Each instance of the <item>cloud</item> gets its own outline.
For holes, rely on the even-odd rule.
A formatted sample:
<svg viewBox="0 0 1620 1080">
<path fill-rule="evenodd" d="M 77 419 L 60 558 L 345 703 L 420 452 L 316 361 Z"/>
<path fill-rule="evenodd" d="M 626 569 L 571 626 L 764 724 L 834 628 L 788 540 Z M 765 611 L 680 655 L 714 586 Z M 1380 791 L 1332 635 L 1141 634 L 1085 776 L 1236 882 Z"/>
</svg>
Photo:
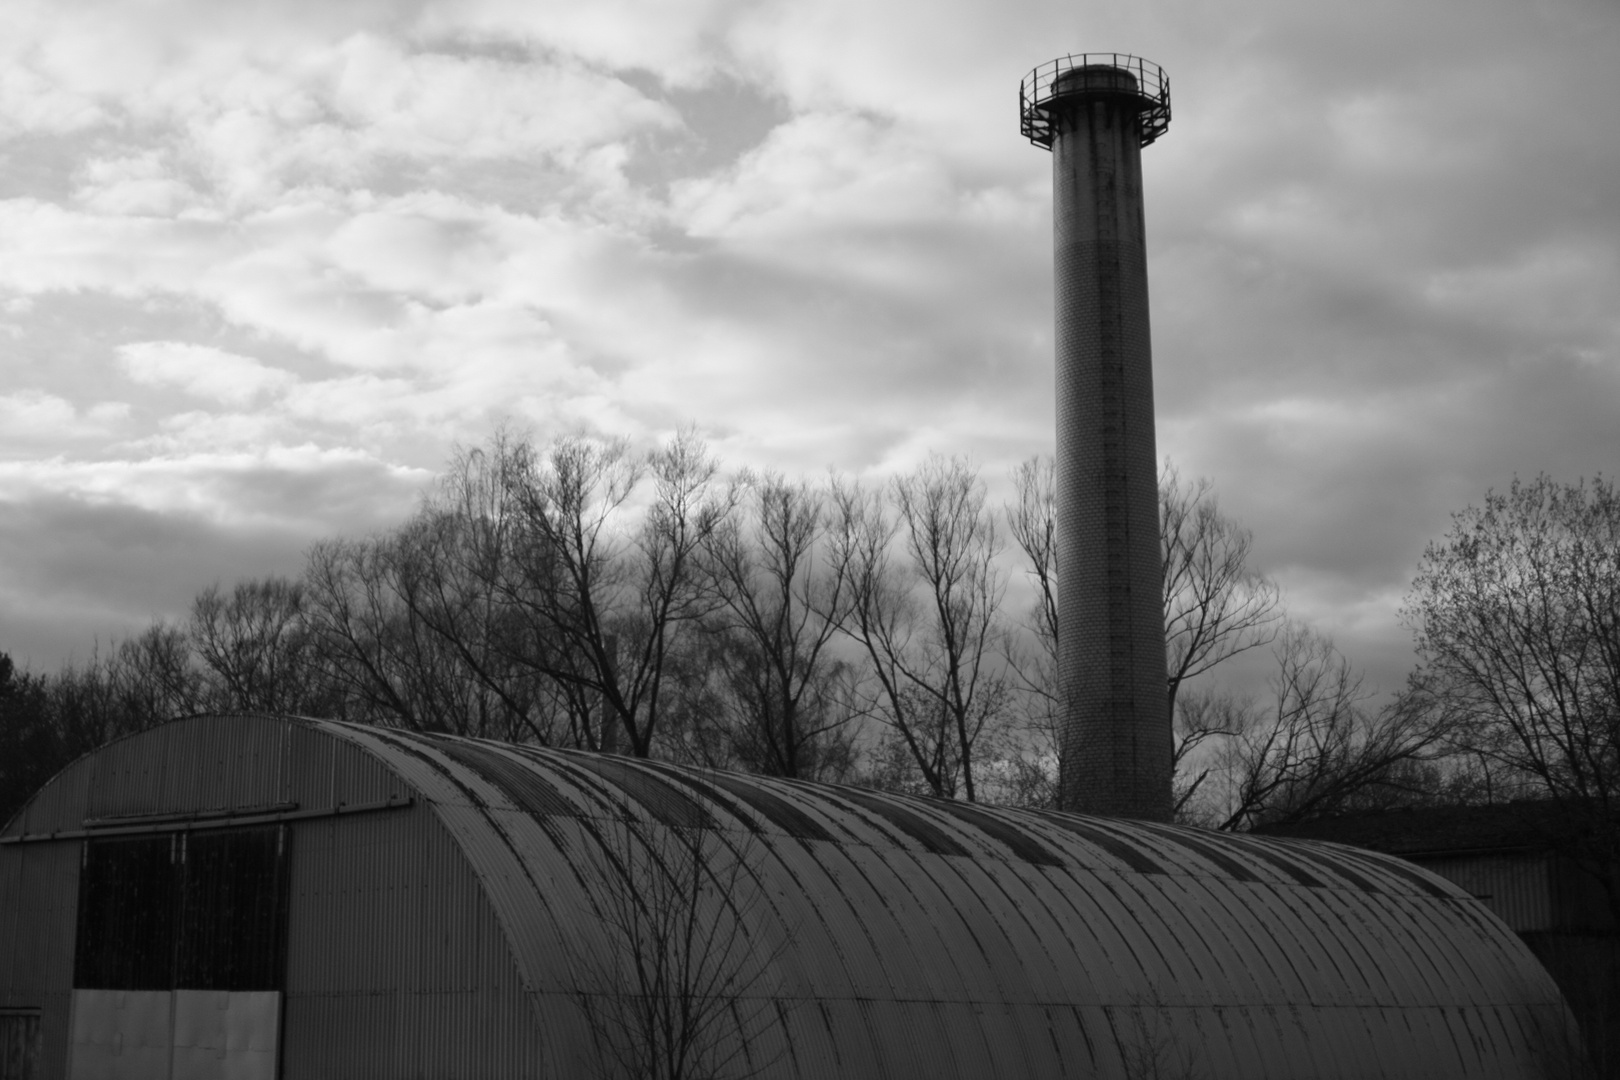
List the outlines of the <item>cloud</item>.
<svg viewBox="0 0 1620 1080">
<path fill-rule="evenodd" d="M 440 193 L 422 193 L 358 206 L 337 223 L 321 250 L 334 269 L 353 276 L 361 287 L 392 293 L 405 293 L 441 305 L 465 303 L 491 292 L 512 287 L 502 278 L 503 262 L 511 254 L 513 228 L 523 221 L 492 208 Z"/>
<path fill-rule="evenodd" d="M 728 66 L 728 52 L 724 43 L 727 27 L 746 6 L 734 0 L 663 0 L 652 4 L 630 0 L 603 0 L 585 5 L 566 0 L 442 0 L 424 6 L 412 32 L 424 40 L 444 39 L 516 45 L 540 52 L 570 56 L 592 66 L 613 70 L 638 69 L 653 72 L 672 85 L 688 87 L 706 82 Z"/>
<path fill-rule="evenodd" d="M 856 113 L 812 113 L 799 116 L 777 127 L 761 146 L 751 151 L 721 177 L 679 182 L 672 193 L 675 213 L 690 233 L 695 236 L 760 239 L 798 238 L 829 227 L 849 231 L 876 227 L 884 231 L 940 216 L 952 201 L 951 179 L 940 162 L 893 127 Z"/>
<path fill-rule="evenodd" d="M 106 114 L 90 96 L 72 92 L 54 84 L 45 74 L 3 63 L 0 67 L 0 134 L 11 136 L 26 132 L 69 133 L 97 126 L 106 120 Z"/>
<path fill-rule="evenodd" d="M 77 459 L 63 455 L 19 461 L 0 461 L 0 503 L 27 504 L 59 496 L 98 506 L 126 506 L 152 513 L 173 513 L 202 517 L 223 527 L 284 529 L 310 535 L 342 527 L 345 521 L 368 526 L 406 513 L 431 473 L 381 461 L 366 452 L 349 447 L 273 444 L 125 458 Z"/>
<path fill-rule="evenodd" d="M 640 128 L 677 125 L 678 117 L 666 106 L 649 99 L 623 81 L 561 56 L 515 62 L 485 57 L 405 52 L 398 44 L 370 35 L 357 35 L 343 42 L 331 57 L 329 104 L 357 132 L 360 153 L 417 156 L 521 157 L 539 153 L 570 151 L 617 141 Z"/>
<path fill-rule="evenodd" d="M 200 197 L 187 181 L 172 173 L 161 151 L 150 151 L 113 158 L 96 158 L 86 163 L 80 171 L 75 199 L 88 209 L 100 214 L 139 216 L 169 216 L 199 203 Z"/>
<path fill-rule="evenodd" d="M 228 404 L 242 405 L 261 395 L 285 389 L 297 381 L 291 373 L 266 366 L 253 359 L 206 346 L 177 342 L 134 342 L 118 347 L 119 358 L 127 374 L 138 383 L 175 386 L 190 394 Z"/>
<path fill-rule="evenodd" d="M 101 172 L 142 172 L 113 186 L 107 178 L 87 177 L 87 202 L 101 210 L 150 210 L 195 202 L 192 186 L 224 210 L 269 206 L 300 186 L 364 184 L 403 161 L 549 160 L 554 168 L 599 168 L 597 150 L 619 144 L 637 132 L 679 126 L 678 115 L 617 77 L 565 53 L 486 55 L 410 41 L 397 35 L 397 15 L 377 5 L 350 5 L 356 18 L 270 25 L 250 19 L 222 27 L 207 5 L 178 4 L 144 19 L 122 6 L 86 5 L 94 14 L 62 15 L 25 2 L 26 14 L 0 54 L 0 129 L 61 134 L 95 128 L 134 143 L 162 141 L 191 175 L 184 181 L 152 175 L 149 144 L 121 162 L 103 162 Z"/>
<path fill-rule="evenodd" d="M 1421 286 L 1421 298 L 1436 310 L 1524 348 L 1535 348 L 1534 343 L 1562 339 L 1566 347 L 1586 356 L 1615 355 L 1620 342 L 1620 313 L 1613 301 L 1620 292 L 1620 249 L 1591 236 L 1560 238 L 1522 247 L 1499 260 L 1479 261 L 1465 267 L 1440 269 L 1430 274 Z"/>
<path fill-rule="evenodd" d="M 27 389 L 0 396 L 0 451 L 23 452 L 61 440 L 75 440 L 108 435 L 116 431 L 129 416 L 129 406 L 121 402 L 100 402 L 83 409 L 66 399 L 34 389 Z"/>
<path fill-rule="evenodd" d="M 239 444 L 215 438 L 224 448 L 174 447 L 147 456 L 93 460 L 56 456 L 0 461 L 0 610 L 6 614 L 0 649 L 42 671 L 73 658 L 84 662 L 95 645 L 138 632 L 152 618 L 183 619 L 195 594 L 211 582 L 301 572 L 304 552 L 312 542 L 332 535 L 364 535 L 396 524 L 408 514 L 432 474 L 391 464 L 354 449 Z M 254 417 L 240 418 L 251 431 Z"/>
<path fill-rule="evenodd" d="M 137 634 L 153 619 L 183 620 L 195 595 L 212 582 L 275 575 L 295 576 L 301 571 L 309 534 L 295 530 L 230 527 L 204 516 L 151 510 L 119 503 L 91 502 L 60 494 L 45 494 L 25 502 L 0 504 L 0 604 L 7 615 L 0 647 L 22 665 L 44 673 L 67 661 L 86 662 L 98 646 L 104 650 L 117 638 Z"/>
</svg>

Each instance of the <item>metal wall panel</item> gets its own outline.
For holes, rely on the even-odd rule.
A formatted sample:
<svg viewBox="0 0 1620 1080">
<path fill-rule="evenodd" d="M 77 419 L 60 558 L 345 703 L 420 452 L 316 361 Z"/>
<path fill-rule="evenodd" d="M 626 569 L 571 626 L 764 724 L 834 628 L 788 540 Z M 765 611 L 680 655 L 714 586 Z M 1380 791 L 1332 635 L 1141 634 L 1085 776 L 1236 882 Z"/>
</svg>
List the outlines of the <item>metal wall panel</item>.
<svg viewBox="0 0 1620 1080">
<path fill-rule="evenodd" d="M 25 927 L 32 932 L 32 917 L 25 923 L 21 910 L 25 896 L 32 900 L 34 889 L 25 890 L 24 879 L 26 860 L 24 852 L 18 852 L 13 856 L 0 854 L 0 1007 L 33 1008 L 38 994 L 34 984 L 38 972 L 21 970 L 19 952 Z"/>
<path fill-rule="evenodd" d="M 173 737 L 168 725 L 118 740 L 85 759 L 90 770 L 89 803 L 81 808 L 81 818 L 100 818 L 117 814 L 141 814 L 158 813 L 168 808 L 157 803 L 163 792 L 162 771 L 168 760 Z M 183 786 L 176 791 L 176 798 L 189 797 Z"/>
<path fill-rule="evenodd" d="M 0 1080 L 36 1080 L 39 1065 L 40 1015 L 37 1010 L 10 1010 L 0 1007 Z"/>
<path fill-rule="evenodd" d="M 47 993 L 40 1023 L 40 1063 L 37 1076 L 40 1080 L 55 1080 L 66 1075 L 71 1019 L 71 988 L 65 988 Z"/>
<path fill-rule="evenodd" d="M 196 730 L 180 725 L 168 725 L 154 732 L 167 745 L 162 747 L 165 760 L 137 773 L 154 781 L 152 788 L 132 783 L 126 792 L 113 785 L 106 788 L 109 800 L 121 795 L 128 803 L 114 802 L 98 807 L 102 815 L 269 805 L 276 801 L 278 725 L 266 724 L 254 717 L 223 717 Z"/>
<path fill-rule="evenodd" d="M 174 992 L 173 1063 L 169 1080 L 276 1080 L 281 993 L 272 991 L 209 991 L 182 990 Z"/>
<path fill-rule="evenodd" d="M 74 990 L 72 1000 L 71 1039 L 67 1080 L 170 1080 L 171 1046 L 170 1042 L 172 995 L 169 991 Z"/>
<path fill-rule="evenodd" d="M 289 721 L 285 741 L 280 751 L 280 771 L 279 799 L 310 807 L 371 804 L 410 793 L 414 789 L 363 740 L 333 738 L 330 730 L 314 721 Z"/>
<path fill-rule="evenodd" d="M 76 829 L 81 821 L 91 779 L 91 770 L 79 765 L 88 759 L 80 758 L 46 783 L 30 800 L 5 828 L 2 835 L 16 835 L 45 832 L 66 828 Z"/>
<path fill-rule="evenodd" d="M 285 1022 L 285 1077 L 382 1078 L 409 1075 L 536 1076 L 539 1048 L 533 1008 L 524 995 L 509 943 L 465 857 L 428 806 L 299 824 L 295 838 Z"/>
<path fill-rule="evenodd" d="M 55 1079 L 63 1075 L 68 1035 L 77 887 L 81 847 L 78 842 L 0 845 L 0 881 L 11 881 L 16 888 L 8 902 L 14 905 L 0 914 L 0 1006 L 40 1009 L 39 1028 L 40 1058 L 38 1076 Z"/>
<path fill-rule="evenodd" d="M 410 1075 L 399 1067 L 401 1036 L 400 995 L 388 993 L 362 994 L 311 994 L 288 995 L 284 1008 L 283 1076 L 288 1080 L 377 1080 Z"/>
<path fill-rule="evenodd" d="M 1515 932 L 1546 930 L 1554 927 L 1550 857 L 1543 853 L 1422 858 L 1420 866 L 1448 880 L 1478 900 Z"/>
</svg>

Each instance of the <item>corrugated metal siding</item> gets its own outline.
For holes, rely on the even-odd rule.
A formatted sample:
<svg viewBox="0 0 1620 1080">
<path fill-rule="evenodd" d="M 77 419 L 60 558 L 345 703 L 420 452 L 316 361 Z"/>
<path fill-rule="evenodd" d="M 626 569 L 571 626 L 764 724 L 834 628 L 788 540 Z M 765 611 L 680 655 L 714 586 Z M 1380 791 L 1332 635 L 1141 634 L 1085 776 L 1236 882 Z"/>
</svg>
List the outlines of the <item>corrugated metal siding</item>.
<svg viewBox="0 0 1620 1080">
<path fill-rule="evenodd" d="M 1444 878 L 1475 898 L 1516 932 L 1545 930 L 1554 927 L 1554 915 L 1549 855 L 1543 853 L 1430 857 L 1414 860 L 1425 869 Z"/>
<path fill-rule="evenodd" d="M 81 827 L 84 817 L 296 802 L 306 809 L 414 796 L 411 809 L 294 822 L 284 1077 L 582 1075 L 590 1046 L 578 999 L 614 949 L 604 920 L 614 844 L 657 845 L 670 827 L 712 822 L 716 848 L 741 856 L 759 897 L 738 930 L 757 957 L 776 957 L 752 1047 L 767 1077 L 1126 1076 L 1155 1045 L 1194 1053 L 1208 1077 L 1528 1075 L 1533 1031 L 1561 1017 L 1556 990 L 1519 941 L 1461 892 L 1392 861 L 1327 845 L 1222 836 L 1168 826 L 942 805 L 929 800 L 299 719 L 239 717 L 184 721 L 112 746 L 63 773 L 23 814 L 30 833 Z M 18 859 L 77 849 L 73 844 L 0 846 L 0 894 L 73 896 L 71 880 L 37 888 L 18 878 Z M 39 956 L 24 964 L 71 969 L 71 957 Z"/>
<path fill-rule="evenodd" d="M 36 988 L 32 985 L 37 969 L 22 969 L 19 965 L 20 936 L 32 921 L 25 922 L 22 918 L 21 907 L 27 895 L 31 900 L 35 889 L 24 890 L 25 852 L 19 852 L 13 857 L 0 857 L 0 1007 L 35 1007 Z"/>
<path fill-rule="evenodd" d="M 288 964 L 284 1077 L 347 1077 L 535 1075 L 540 1068 L 538 1040 L 507 941 L 476 876 L 469 873 L 461 850 L 426 805 L 399 811 L 300 823 L 295 837 Z"/>
<path fill-rule="evenodd" d="M 40 1008 L 40 1077 L 60 1076 L 64 1067 L 72 973 L 76 906 L 81 844 L 77 842 L 0 846 L 0 884 L 0 901 L 0 1006 Z"/>
<path fill-rule="evenodd" d="M 0 1006 L 41 1007 L 47 994 L 69 990 L 72 972 L 73 940 L 81 846 L 77 843 L 9 845 L 0 861 L 0 880 L 10 879 L 11 889 L 0 888 L 0 964 Z"/>
<path fill-rule="evenodd" d="M 5 835 L 46 832 L 62 827 L 59 823 L 68 819 L 77 822 L 70 827 L 76 830 L 82 818 L 91 779 L 91 770 L 80 765 L 89 760 L 88 755 L 62 771 L 45 784 L 15 817 L 5 831 Z"/>
<path fill-rule="evenodd" d="M 1592 934 L 1614 934 L 1616 930 L 1615 912 L 1610 906 L 1606 891 L 1599 879 L 1573 861 L 1561 857 L 1555 859 L 1550 871 L 1554 929 L 1565 932 Z"/>
</svg>

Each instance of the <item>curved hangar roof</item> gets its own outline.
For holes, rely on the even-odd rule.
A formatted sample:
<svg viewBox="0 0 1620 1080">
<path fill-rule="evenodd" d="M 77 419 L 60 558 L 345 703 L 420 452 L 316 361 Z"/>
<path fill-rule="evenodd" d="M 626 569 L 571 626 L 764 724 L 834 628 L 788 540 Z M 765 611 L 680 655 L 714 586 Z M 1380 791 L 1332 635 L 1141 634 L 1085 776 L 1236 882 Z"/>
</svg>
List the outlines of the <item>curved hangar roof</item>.
<svg viewBox="0 0 1620 1080">
<path fill-rule="evenodd" d="M 1391 858 L 1331 845 L 1214 834 L 1166 825 L 997 809 L 599 756 L 294 718 L 238 716 L 185 719 L 115 743 L 67 768 L 8 825 L 0 853 L 0 894 L 20 888 L 15 917 L 56 922 L 0 936 L 36 953 L 10 958 L 51 986 L 0 985 L 0 1000 L 63 991 L 61 942 L 71 945 L 77 837 L 281 822 L 291 831 L 282 1076 L 588 1076 L 594 1027 L 586 1007 L 624 975 L 625 903 L 612 884 L 694 836 L 735 903 L 704 914 L 709 932 L 731 920 L 737 971 L 727 1018 L 751 1028 L 742 1050 L 765 1077 L 979 1078 L 1000 1076 L 1415 1077 L 1542 1075 L 1545 1045 L 1564 1039 L 1564 1009 L 1554 985 L 1520 941 L 1478 903 L 1443 880 Z"/>
</svg>

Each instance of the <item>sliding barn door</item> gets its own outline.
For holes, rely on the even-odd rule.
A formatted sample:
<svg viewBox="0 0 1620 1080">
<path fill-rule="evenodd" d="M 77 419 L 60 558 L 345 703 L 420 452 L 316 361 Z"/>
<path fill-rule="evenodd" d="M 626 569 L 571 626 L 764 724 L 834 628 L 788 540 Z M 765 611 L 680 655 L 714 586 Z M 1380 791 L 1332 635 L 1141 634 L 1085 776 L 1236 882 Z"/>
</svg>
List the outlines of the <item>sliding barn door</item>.
<svg viewBox="0 0 1620 1080">
<path fill-rule="evenodd" d="M 69 1064 L 69 1080 L 275 1080 L 277 1074 L 287 895 L 285 826 L 86 840 L 80 888 Z"/>
</svg>

